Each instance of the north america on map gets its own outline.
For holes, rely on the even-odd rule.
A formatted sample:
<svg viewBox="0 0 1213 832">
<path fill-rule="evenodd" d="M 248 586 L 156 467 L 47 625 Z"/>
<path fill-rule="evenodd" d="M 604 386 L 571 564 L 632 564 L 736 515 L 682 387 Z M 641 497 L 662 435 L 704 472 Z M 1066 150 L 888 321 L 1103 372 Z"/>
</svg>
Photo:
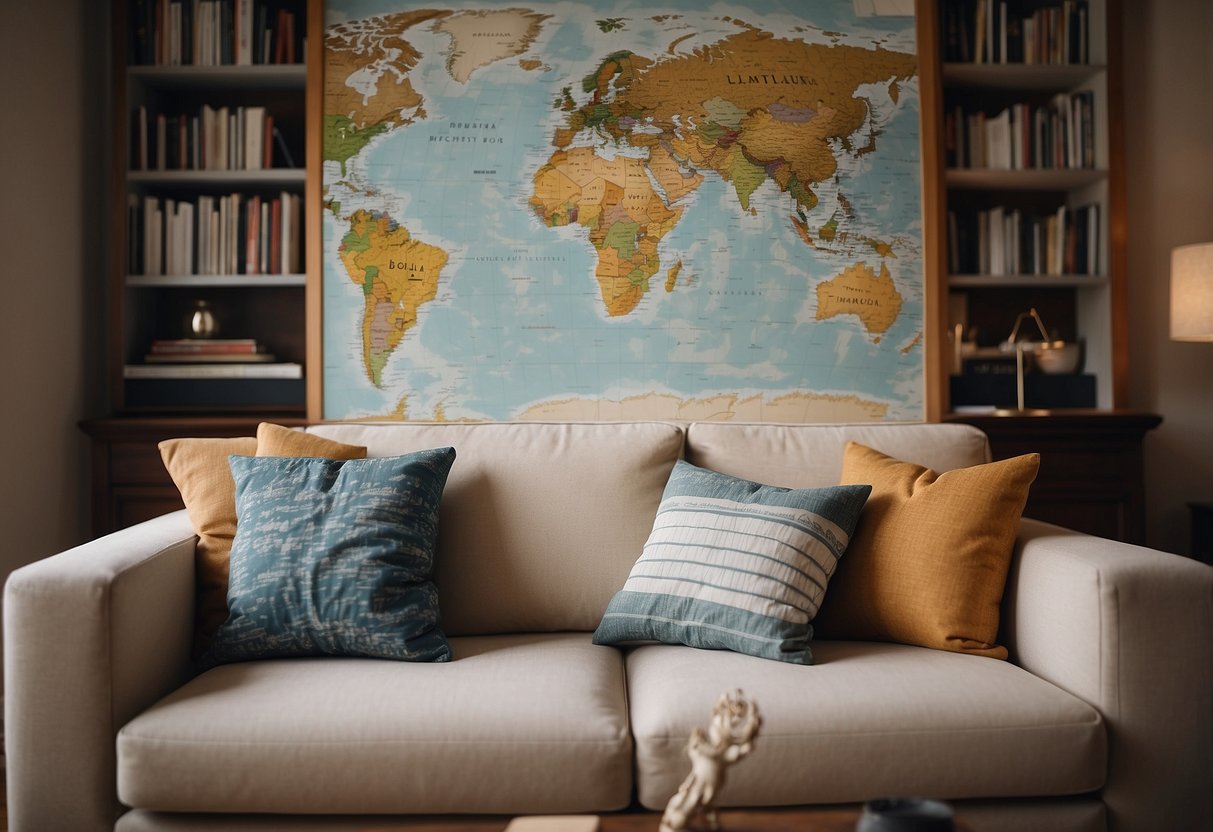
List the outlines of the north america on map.
<svg viewBox="0 0 1213 832">
<path fill-rule="evenodd" d="M 326 5 L 323 170 L 324 417 L 465 420 L 669 418 L 799 422 L 921 418 L 923 405 L 923 301 L 919 180 L 917 65 L 912 17 L 856 17 L 852 3 L 737 3 L 725 15 L 695 9 L 693 2 L 613 4 L 610 19 L 577 3 L 412 5 L 393 0 L 331 0 Z"/>
</svg>

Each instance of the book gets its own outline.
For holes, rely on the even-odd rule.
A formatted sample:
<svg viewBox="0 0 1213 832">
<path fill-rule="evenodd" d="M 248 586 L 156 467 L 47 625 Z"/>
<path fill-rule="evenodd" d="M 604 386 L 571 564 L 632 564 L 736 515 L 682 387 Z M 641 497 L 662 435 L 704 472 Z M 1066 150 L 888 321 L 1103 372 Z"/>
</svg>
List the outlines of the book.
<svg viewBox="0 0 1213 832">
<path fill-rule="evenodd" d="M 258 170 L 263 168 L 264 150 L 265 139 L 264 132 L 266 125 L 267 112 L 265 106 L 250 106 L 243 109 L 244 122 L 243 169 Z"/>
<path fill-rule="evenodd" d="M 192 354 L 188 353 L 166 354 L 153 352 L 145 355 L 145 361 L 150 364 L 188 364 L 211 363 L 268 363 L 276 361 L 275 355 L 268 353 L 208 353 Z"/>
<path fill-rule="evenodd" d="M 272 363 L 221 363 L 179 364 L 129 364 L 124 366 L 124 377 L 128 379 L 223 379 L 246 378 L 303 378 L 302 364 L 290 362 Z"/>
<path fill-rule="evenodd" d="M 152 341 L 150 349 L 153 354 L 257 354 L 262 348 L 256 339 L 216 339 L 186 338 L 184 339 L 156 339 Z"/>
</svg>

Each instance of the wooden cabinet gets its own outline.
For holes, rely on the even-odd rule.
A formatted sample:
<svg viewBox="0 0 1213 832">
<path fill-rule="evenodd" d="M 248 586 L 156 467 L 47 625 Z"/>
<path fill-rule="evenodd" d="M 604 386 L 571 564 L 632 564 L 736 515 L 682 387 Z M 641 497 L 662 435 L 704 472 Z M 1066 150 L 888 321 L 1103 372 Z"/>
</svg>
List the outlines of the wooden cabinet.
<svg viewBox="0 0 1213 832">
<path fill-rule="evenodd" d="M 235 0 L 231 3 L 173 4 L 134 0 L 110 3 L 112 64 L 109 128 L 112 140 L 110 183 L 110 259 L 106 275 L 107 390 L 110 416 L 80 423 L 92 442 L 92 527 L 100 535 L 182 507 L 179 495 L 160 459 L 157 443 L 167 438 L 252 436 L 259 421 L 301 424 L 307 403 L 303 366 L 307 363 L 304 193 L 307 187 L 307 95 L 310 73 L 303 53 L 310 9 L 308 0 Z M 188 354 L 198 344 L 182 344 L 182 353 L 158 354 L 154 344 L 192 337 L 190 322 L 199 302 L 205 302 L 218 327 L 215 338 L 243 341 L 257 358 L 222 356 L 214 346 Z"/>
<path fill-rule="evenodd" d="M 1041 453 L 1041 467 L 1030 493 L 1025 516 L 1112 539 L 1141 544 L 1145 542 L 1145 497 L 1143 462 L 1143 443 L 1148 432 L 1160 424 L 1162 418 L 1154 414 L 1124 411 L 1071 411 L 1045 415 L 953 415 L 947 420 L 975 425 L 987 433 L 995 460 L 1033 452 Z"/>
<path fill-rule="evenodd" d="M 261 417 L 204 417 L 116 418 L 85 420 L 80 426 L 92 441 L 91 494 L 93 535 L 102 535 L 183 507 L 180 496 L 163 463 L 157 446 L 162 440 L 184 437 L 222 437 L 255 436 Z M 300 418 L 276 418 L 274 422 L 287 425 L 303 424 Z"/>
</svg>

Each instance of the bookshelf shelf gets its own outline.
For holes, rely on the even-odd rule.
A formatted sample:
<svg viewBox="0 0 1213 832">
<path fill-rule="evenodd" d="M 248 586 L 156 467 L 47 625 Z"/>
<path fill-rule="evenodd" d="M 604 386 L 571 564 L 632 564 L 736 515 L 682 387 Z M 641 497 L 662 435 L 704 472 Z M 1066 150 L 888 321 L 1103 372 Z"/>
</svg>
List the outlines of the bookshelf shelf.
<svg viewBox="0 0 1213 832">
<path fill-rule="evenodd" d="M 950 188 L 960 190 L 1043 191 L 1069 191 L 1098 184 L 1107 178 L 1108 171 L 1100 169 L 1036 169 L 1002 170 L 983 168 L 951 168 L 946 171 L 945 184 Z"/>
<path fill-rule="evenodd" d="M 159 66 L 153 65 L 131 66 L 127 72 L 130 81 L 152 88 L 171 90 L 194 90 L 221 93 L 243 90 L 262 91 L 266 90 L 283 91 L 295 90 L 301 92 L 306 88 L 307 72 L 305 64 L 260 64 L 254 65 L 196 66 Z"/>
<path fill-rule="evenodd" d="M 132 288 L 241 288 L 264 287 L 302 287 L 306 285 L 306 274 L 267 275 L 263 274 L 209 275 L 184 274 L 175 275 L 127 275 L 126 286 Z"/>
<path fill-rule="evenodd" d="M 237 187 L 282 187 L 289 186 L 302 187 L 306 180 L 306 170 L 299 168 L 273 168 L 256 170 L 222 170 L 132 171 L 127 174 L 127 183 L 131 186 L 147 186 L 205 188 L 212 189 Z"/>
<path fill-rule="evenodd" d="M 942 69 L 942 78 L 945 85 L 955 88 L 968 88 L 1022 92 L 1054 92 L 1072 89 L 1099 76 L 1106 71 L 1106 66 L 1091 64 L 995 64 L 944 63 Z"/>
<path fill-rule="evenodd" d="M 964 274 L 948 276 L 948 286 L 954 288 L 971 288 L 976 289 L 991 288 L 1068 289 L 1080 289 L 1106 287 L 1109 279 L 1106 275 L 1015 275 Z"/>
</svg>

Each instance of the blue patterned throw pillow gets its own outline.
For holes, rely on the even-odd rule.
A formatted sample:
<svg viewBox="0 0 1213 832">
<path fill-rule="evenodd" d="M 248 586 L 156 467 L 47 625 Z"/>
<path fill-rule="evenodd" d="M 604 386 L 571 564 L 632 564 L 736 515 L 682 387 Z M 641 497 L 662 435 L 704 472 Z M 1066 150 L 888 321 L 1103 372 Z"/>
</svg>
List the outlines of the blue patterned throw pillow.
<svg viewBox="0 0 1213 832">
<path fill-rule="evenodd" d="M 829 580 L 850 539 L 871 487 L 862 485 L 796 490 L 764 485 L 703 469 L 679 460 L 668 481 L 650 537 L 621 591 L 613 597 L 593 638 L 596 644 L 653 641 L 727 650 L 794 663 L 811 664 L 811 622 L 821 604 Z"/>
<path fill-rule="evenodd" d="M 456 452 L 450 447 L 394 457 L 350 460 L 232 456 L 230 462 L 236 486 L 237 530 L 233 543 L 228 594 L 229 615 L 201 662 L 203 668 L 222 663 L 277 657 L 330 655 L 359 656 L 411 661 L 449 661 L 450 648 L 439 624 L 439 603 L 432 575 L 440 500 Z"/>
</svg>

